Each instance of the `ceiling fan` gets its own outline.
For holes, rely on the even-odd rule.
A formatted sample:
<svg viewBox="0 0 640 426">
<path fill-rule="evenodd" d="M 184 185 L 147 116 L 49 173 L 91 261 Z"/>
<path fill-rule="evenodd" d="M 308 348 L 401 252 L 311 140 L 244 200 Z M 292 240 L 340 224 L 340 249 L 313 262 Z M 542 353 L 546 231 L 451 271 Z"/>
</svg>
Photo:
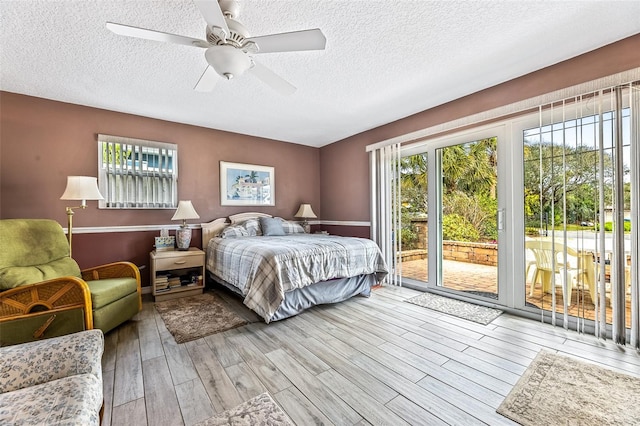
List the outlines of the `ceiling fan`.
<svg viewBox="0 0 640 426">
<path fill-rule="evenodd" d="M 199 39 L 110 22 L 106 22 L 107 29 L 119 35 L 192 46 L 206 49 L 204 54 L 208 65 L 194 88 L 198 91 L 212 91 L 220 76 L 228 80 L 238 77 L 247 71 L 283 95 L 289 95 L 297 91 L 294 86 L 254 59 L 252 54 L 312 50 L 325 50 L 326 39 L 320 29 L 314 29 L 252 37 L 244 26 L 236 20 L 240 9 L 237 0 L 193 0 L 206 22 L 206 40 Z"/>
</svg>

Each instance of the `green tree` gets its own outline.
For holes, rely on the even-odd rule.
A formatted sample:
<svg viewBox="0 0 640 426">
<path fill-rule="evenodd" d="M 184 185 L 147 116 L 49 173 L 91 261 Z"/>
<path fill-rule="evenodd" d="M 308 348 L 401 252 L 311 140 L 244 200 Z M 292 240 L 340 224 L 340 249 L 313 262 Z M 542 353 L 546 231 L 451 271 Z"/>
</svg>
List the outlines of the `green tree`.
<svg viewBox="0 0 640 426">
<path fill-rule="evenodd" d="M 441 153 L 443 184 L 443 215 L 456 214 L 464 219 L 463 229 L 471 225 L 483 239 L 494 239 L 498 236 L 495 227 L 497 168 L 497 138 L 493 137 L 469 143 L 442 148 Z M 423 216 L 428 214 L 428 203 L 427 199 L 428 169 L 427 155 L 423 153 L 402 158 L 400 162 L 401 196 L 403 219 L 403 226 L 408 237 L 410 224 L 405 222 L 418 215 Z"/>
<path fill-rule="evenodd" d="M 131 158 L 132 152 L 130 148 L 123 151 L 123 144 L 119 143 L 110 143 L 102 142 L 102 159 L 103 165 L 110 164 L 114 164 L 118 165 L 124 163 Z"/>
<path fill-rule="evenodd" d="M 402 205 L 404 210 L 409 213 L 424 214 L 428 214 L 427 186 L 428 180 L 427 171 L 428 173 L 427 155 L 424 153 L 405 157 L 400 160 L 400 170 L 401 176 L 400 181 L 401 189 Z"/>
<path fill-rule="evenodd" d="M 599 201 L 598 185 L 600 180 L 599 159 L 597 151 L 591 147 L 570 147 L 525 140 L 524 155 L 524 184 L 525 212 L 529 215 L 539 219 L 540 215 L 545 214 L 557 224 L 562 223 L 565 209 L 568 222 L 577 222 L 585 220 L 592 221 L 598 209 Z M 606 184 L 612 182 L 612 157 L 606 153 L 603 158 L 604 162 L 605 204 L 609 206 L 612 202 L 610 186 Z M 553 205 L 554 217 L 550 217 Z"/>
<path fill-rule="evenodd" d="M 497 138 L 493 137 L 469 143 L 442 148 L 442 166 L 444 189 L 445 193 L 460 190 L 468 194 L 481 194 L 496 198 L 497 171 Z"/>
</svg>

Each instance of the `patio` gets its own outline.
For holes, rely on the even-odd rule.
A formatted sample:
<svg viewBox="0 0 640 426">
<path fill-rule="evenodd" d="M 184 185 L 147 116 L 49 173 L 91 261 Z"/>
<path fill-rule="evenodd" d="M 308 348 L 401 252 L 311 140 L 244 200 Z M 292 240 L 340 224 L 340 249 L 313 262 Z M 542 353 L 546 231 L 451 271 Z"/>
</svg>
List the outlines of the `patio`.
<svg viewBox="0 0 640 426">
<path fill-rule="evenodd" d="M 491 266 L 444 259 L 443 263 L 444 277 L 444 287 L 455 290 L 486 293 L 497 295 L 497 272 L 495 266 Z M 588 291 L 574 288 L 572 292 L 572 304 L 569 308 L 569 314 L 573 316 L 580 316 L 594 321 L 594 306 Z M 424 282 L 427 282 L 427 259 L 402 261 L 402 276 Z M 526 302 L 543 309 L 550 310 L 552 305 L 552 293 L 543 293 L 539 283 L 534 289 L 533 296 L 529 296 L 530 287 L 531 283 L 526 282 Z M 564 309 L 561 290 L 559 287 L 556 292 L 556 313 L 563 313 Z M 630 297 L 626 299 L 626 325 L 630 328 Z M 611 308 L 607 306 L 606 313 L 607 323 L 611 323 L 612 317 Z M 576 297 L 580 297 L 580 303 L 576 302 Z"/>
</svg>

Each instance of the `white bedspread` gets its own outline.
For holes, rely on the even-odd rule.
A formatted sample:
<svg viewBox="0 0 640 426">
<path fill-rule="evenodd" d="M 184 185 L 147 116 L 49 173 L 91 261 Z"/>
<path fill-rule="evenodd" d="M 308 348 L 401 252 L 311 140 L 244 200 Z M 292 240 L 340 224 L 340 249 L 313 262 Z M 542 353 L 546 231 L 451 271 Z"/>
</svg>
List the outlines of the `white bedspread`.
<svg viewBox="0 0 640 426">
<path fill-rule="evenodd" d="M 362 238 L 330 236 L 315 234 L 292 234 L 284 236 L 264 237 L 214 238 L 210 240 L 207 250 L 207 269 L 217 277 L 239 289 L 245 298 L 244 303 L 268 321 L 281 304 L 287 291 L 330 279 L 351 277 L 359 275 L 376 273 L 379 282 L 387 275 L 388 270 L 378 247 L 373 241 Z"/>
</svg>

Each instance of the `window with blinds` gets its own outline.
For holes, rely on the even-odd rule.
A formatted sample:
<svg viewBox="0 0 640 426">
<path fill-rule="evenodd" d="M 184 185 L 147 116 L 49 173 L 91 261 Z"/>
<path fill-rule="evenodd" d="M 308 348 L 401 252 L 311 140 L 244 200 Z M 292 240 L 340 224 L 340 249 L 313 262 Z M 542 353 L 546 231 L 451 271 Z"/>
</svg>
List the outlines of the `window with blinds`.
<svg viewBox="0 0 640 426">
<path fill-rule="evenodd" d="M 104 197 L 99 204 L 99 208 L 116 208 L 129 209 L 142 208 L 146 209 L 161 208 L 175 208 L 177 204 L 178 154 L 177 144 L 142 140 L 106 135 L 98 135 L 98 180 L 99 188 Z"/>
</svg>

